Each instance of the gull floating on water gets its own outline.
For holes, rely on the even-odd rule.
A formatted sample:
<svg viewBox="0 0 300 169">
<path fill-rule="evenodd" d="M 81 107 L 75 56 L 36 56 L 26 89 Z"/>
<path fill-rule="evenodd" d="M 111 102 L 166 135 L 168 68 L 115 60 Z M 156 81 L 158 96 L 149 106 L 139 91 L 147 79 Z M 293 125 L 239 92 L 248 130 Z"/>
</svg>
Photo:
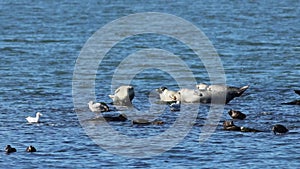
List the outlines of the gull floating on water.
<svg viewBox="0 0 300 169">
<path fill-rule="evenodd" d="M 96 103 L 92 102 L 94 101 L 89 101 L 88 105 L 90 110 L 93 112 L 99 113 L 104 112 L 108 112 L 109 110 L 109 108 L 107 104 L 102 102 Z"/>
<path fill-rule="evenodd" d="M 170 106 L 170 110 L 173 111 L 180 111 L 181 104 L 179 100 L 177 101 L 175 102 L 177 103 L 171 103 Z"/>
<path fill-rule="evenodd" d="M 41 116 L 43 115 L 39 112 L 37 112 L 36 115 L 36 117 L 31 117 L 29 116 L 25 119 L 30 123 L 38 123 L 39 121 L 40 116 Z"/>
</svg>

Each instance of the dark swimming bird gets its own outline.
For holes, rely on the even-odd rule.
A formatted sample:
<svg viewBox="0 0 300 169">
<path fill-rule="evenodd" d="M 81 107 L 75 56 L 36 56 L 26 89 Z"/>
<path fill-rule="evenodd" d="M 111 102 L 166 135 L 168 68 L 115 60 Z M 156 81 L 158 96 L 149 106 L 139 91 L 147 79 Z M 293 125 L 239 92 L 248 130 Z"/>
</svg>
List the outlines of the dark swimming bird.
<svg viewBox="0 0 300 169">
<path fill-rule="evenodd" d="M 300 90 L 294 90 L 294 92 L 299 95 L 300 95 Z"/>
<path fill-rule="evenodd" d="M 246 115 L 239 111 L 236 111 L 231 109 L 228 113 L 233 119 L 238 119 L 242 120 L 246 118 Z"/>
<path fill-rule="evenodd" d="M 36 148 L 31 145 L 27 147 L 26 150 L 28 152 L 36 152 Z"/>
<path fill-rule="evenodd" d="M 283 134 L 288 132 L 289 131 L 285 126 L 278 124 L 274 125 L 272 128 L 272 130 L 274 133 L 275 134 L 279 133 L 277 134 Z"/>
<path fill-rule="evenodd" d="M 16 152 L 16 149 L 11 147 L 11 145 L 7 145 L 5 149 L 6 153 L 9 153 Z"/>
<path fill-rule="evenodd" d="M 241 128 L 237 126 L 232 122 L 234 121 L 224 121 L 223 126 L 224 130 L 237 131 L 241 131 Z"/>
<path fill-rule="evenodd" d="M 288 105 L 300 105 L 300 100 L 295 100 L 290 102 L 284 103 L 281 104 Z"/>
<path fill-rule="evenodd" d="M 300 105 L 300 100 L 295 100 L 290 102 L 284 103 L 281 104 L 290 105 Z M 300 90 L 294 90 L 295 93 L 299 95 L 300 95 Z"/>
</svg>

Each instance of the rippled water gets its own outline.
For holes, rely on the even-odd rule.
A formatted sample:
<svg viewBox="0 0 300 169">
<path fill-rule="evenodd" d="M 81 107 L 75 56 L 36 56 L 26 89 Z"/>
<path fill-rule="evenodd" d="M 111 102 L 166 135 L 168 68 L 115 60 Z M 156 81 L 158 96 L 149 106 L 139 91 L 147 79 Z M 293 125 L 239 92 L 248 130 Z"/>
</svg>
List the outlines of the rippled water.
<svg viewBox="0 0 300 169">
<path fill-rule="evenodd" d="M 0 2 L 0 51 L 1 58 L 0 65 L 0 111 L 1 147 L 10 144 L 17 149 L 17 153 L 10 154 L 0 153 L 0 168 L 91 168 L 110 167 L 123 168 L 131 167 L 144 168 L 148 167 L 155 168 L 179 167 L 194 168 L 223 168 L 227 167 L 238 168 L 300 168 L 300 147 L 298 143 L 300 129 L 299 106 L 283 105 L 279 103 L 300 99 L 292 90 L 299 89 L 300 62 L 299 49 L 300 36 L 299 3 L 295 1 L 284 1 L 280 2 L 266 1 L 261 2 L 251 1 L 202 1 L 198 2 L 190 1 L 175 2 L 161 1 L 142 2 L 138 1 L 86 2 L 75 2 L 63 1 L 59 3 L 38 1 Z M 187 136 L 179 143 L 171 149 L 158 155 L 142 158 L 129 158 L 109 153 L 92 141 L 80 124 L 74 108 L 72 94 L 72 80 L 75 63 L 84 44 L 93 33 L 106 24 L 121 17 L 138 12 L 161 12 L 175 15 L 193 23 L 205 33 L 219 53 L 226 75 L 227 84 L 236 86 L 251 85 L 245 94 L 226 105 L 218 127 L 212 136 L 203 143 L 199 143 L 199 136 L 210 105 L 200 105 L 198 116 Z M 181 43 L 168 37 L 148 34 L 144 36 L 140 35 L 129 38 L 121 42 L 108 53 L 98 69 L 96 80 L 96 92 L 97 100 L 111 102 L 107 95 L 112 93 L 110 83 L 116 67 L 125 57 L 138 50 L 148 48 L 160 48 L 171 52 L 183 59 L 194 73 L 197 82 L 210 82 L 207 73 L 202 63 L 189 48 Z M 148 96 L 155 88 L 165 85 L 174 90 L 179 89 L 175 80 L 169 74 L 153 69 L 149 69 L 137 74 L 131 84 L 135 87 L 136 95 L 133 103 L 136 108 L 142 111 L 148 111 Z M 161 126 L 133 126 L 129 121 L 108 123 L 115 129 L 133 138 L 143 138 L 160 134 L 168 129 L 180 114 L 167 110 L 158 117 L 166 122 Z M 251 127 L 266 131 L 259 133 L 244 133 L 223 131 L 221 125 L 228 118 L 227 111 L 231 109 L 240 110 L 248 115 L 247 120 L 234 122 L 238 125 Z M 275 136 L 270 132 L 270 128 L 277 123 L 283 124 L 291 130 L 287 135 Z M 34 115 L 37 110 L 43 113 L 42 122 L 38 124 L 27 124 L 25 117 Z M 35 146 L 39 152 L 29 154 L 24 151 L 31 144 Z M 94 116 L 86 107 L 81 111 Z M 111 145 L 118 145 L 120 140 L 112 140 Z M 95 125 L 101 125 L 97 119 Z"/>
</svg>

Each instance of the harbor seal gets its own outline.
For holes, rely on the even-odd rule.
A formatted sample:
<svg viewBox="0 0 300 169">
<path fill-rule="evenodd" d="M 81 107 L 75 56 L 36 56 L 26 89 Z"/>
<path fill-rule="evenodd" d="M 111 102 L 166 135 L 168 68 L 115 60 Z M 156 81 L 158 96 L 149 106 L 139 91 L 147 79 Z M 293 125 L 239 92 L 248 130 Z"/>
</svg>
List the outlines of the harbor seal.
<svg viewBox="0 0 300 169">
<path fill-rule="evenodd" d="M 126 106 L 132 106 L 132 101 L 135 95 L 134 93 L 134 89 L 133 86 L 121 86 L 115 90 L 114 95 L 109 95 L 109 97 L 113 100 L 113 104 L 117 105 Z"/>
<path fill-rule="evenodd" d="M 223 98 L 224 94 L 226 94 L 226 98 L 225 102 L 226 104 L 228 103 L 236 97 L 240 97 L 249 87 L 248 85 L 246 86 L 241 87 L 237 87 L 222 85 L 208 85 L 203 83 L 199 83 L 201 84 L 196 85 L 196 87 L 199 91 L 203 93 L 204 92 L 208 92 L 210 93 L 210 97 L 212 97 L 212 95 L 216 96 L 217 100 L 219 98 Z M 208 98 L 207 101 L 209 101 Z M 218 97 L 219 96 L 221 97 Z"/>
</svg>

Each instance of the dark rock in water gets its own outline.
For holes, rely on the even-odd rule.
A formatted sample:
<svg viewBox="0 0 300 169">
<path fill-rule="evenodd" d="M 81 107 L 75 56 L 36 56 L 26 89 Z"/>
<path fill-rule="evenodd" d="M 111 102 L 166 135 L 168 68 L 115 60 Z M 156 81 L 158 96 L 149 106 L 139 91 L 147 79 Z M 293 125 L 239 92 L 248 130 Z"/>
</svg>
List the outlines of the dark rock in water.
<svg viewBox="0 0 300 169">
<path fill-rule="evenodd" d="M 223 124 L 224 130 L 234 131 L 249 132 L 260 132 L 262 131 L 258 130 L 250 128 L 236 126 L 233 122 L 234 121 L 225 121 Z"/>
<path fill-rule="evenodd" d="M 102 117 L 107 121 L 126 121 L 127 119 L 126 115 L 124 114 L 120 114 L 117 116 L 109 116 L 107 115 Z"/>
<path fill-rule="evenodd" d="M 151 121 L 144 119 L 134 119 L 136 120 L 132 120 L 132 124 L 145 125 L 151 125 L 152 124 L 157 125 L 161 125 L 165 123 L 162 121 Z"/>
<path fill-rule="evenodd" d="M 26 150 L 28 152 L 36 152 L 36 148 L 31 145 L 27 147 Z"/>
<path fill-rule="evenodd" d="M 294 90 L 294 92 L 299 95 L 300 95 L 300 90 Z"/>
<path fill-rule="evenodd" d="M 240 127 L 239 127 L 235 125 L 234 125 L 233 121 L 225 121 L 223 124 L 224 130 L 237 131 L 241 131 Z"/>
<path fill-rule="evenodd" d="M 16 152 L 16 149 L 12 147 L 10 146 L 12 145 L 7 145 L 5 149 L 5 152 L 8 153 Z"/>
<path fill-rule="evenodd" d="M 288 132 L 289 131 L 285 126 L 278 124 L 274 125 L 272 128 L 272 132 L 273 130 L 274 134 L 283 134 Z"/>
<path fill-rule="evenodd" d="M 290 102 L 284 103 L 281 104 L 290 105 L 300 105 L 300 100 L 295 100 Z"/>
<path fill-rule="evenodd" d="M 239 111 L 231 110 L 227 113 L 234 119 L 238 119 L 242 120 L 246 118 L 246 115 Z"/>
</svg>

